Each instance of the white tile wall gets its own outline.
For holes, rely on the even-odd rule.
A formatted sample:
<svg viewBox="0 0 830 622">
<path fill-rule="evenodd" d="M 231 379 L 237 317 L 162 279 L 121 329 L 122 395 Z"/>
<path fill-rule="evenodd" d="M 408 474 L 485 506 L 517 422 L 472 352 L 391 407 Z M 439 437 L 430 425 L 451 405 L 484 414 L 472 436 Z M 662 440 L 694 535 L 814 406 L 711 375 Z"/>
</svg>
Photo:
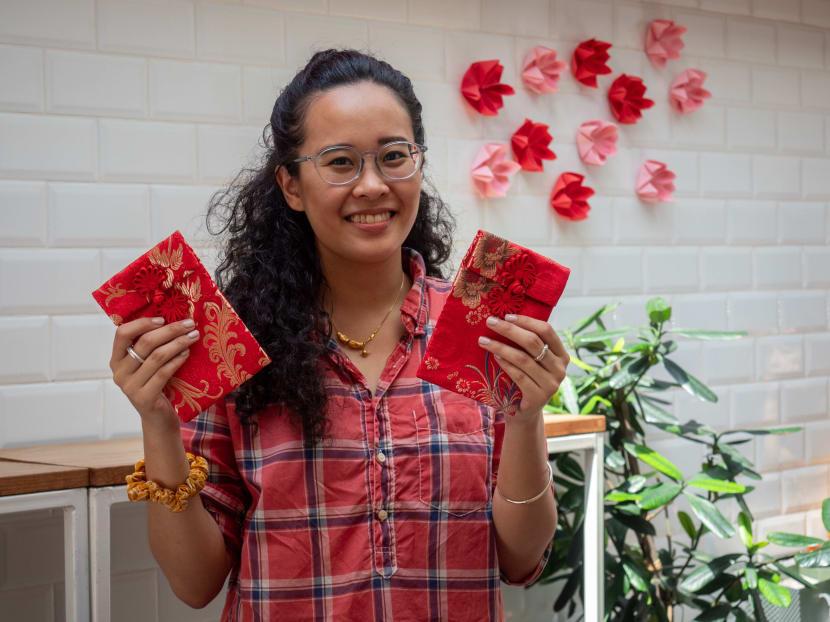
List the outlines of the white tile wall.
<svg viewBox="0 0 830 622">
<path fill-rule="evenodd" d="M 626 0 L 455 0 L 237 0 L 222 2 L 183 0 L 10 0 L 0 3 L 0 85 L 0 129 L 0 385 L 0 446 L 137 435 L 139 416 L 110 378 L 108 364 L 113 328 L 89 295 L 102 281 L 175 229 L 180 229 L 211 269 L 219 253 L 203 222 L 209 200 L 241 167 L 255 163 L 276 96 L 314 50 L 334 44 L 371 50 L 409 74 L 424 107 L 430 174 L 459 220 L 455 258 L 478 227 L 492 229 L 568 265 L 574 272 L 552 322 L 560 329 L 615 299 L 624 302 L 608 319 L 609 326 L 641 325 L 647 298 L 663 294 L 674 308 L 673 326 L 749 332 L 748 338 L 724 342 L 682 341 L 673 359 L 716 388 L 721 401 L 704 407 L 682 391 L 672 406 L 681 418 L 695 418 L 717 428 L 803 424 L 797 435 L 762 437 L 744 447 L 765 475 L 751 501 L 764 529 L 819 530 L 816 508 L 830 485 L 830 17 L 828 0 L 660 0 L 645 3 Z M 505 199 L 481 200 L 472 194 L 468 165 L 484 141 L 505 142 L 526 117 L 550 124 L 557 159 L 542 173 L 519 173 Z M 22 566 L 13 590 L 0 570 L 0 611 L 35 622 L 62 618 L 63 590 L 59 539 L 42 534 L 41 567 L 18 553 L 47 527 L 40 524 L 12 551 L 0 534 L 0 555 Z M 141 542 L 126 557 L 143 561 L 113 567 L 118 620 L 218 620 L 222 598 L 198 613 L 178 603 Z M 620 127 L 619 152 L 603 167 L 586 167 L 575 154 L 575 127 L 589 118 L 611 119 L 604 91 L 619 72 L 643 76 L 654 105 L 637 125 Z M 576 43 L 592 36 L 611 42 L 611 76 L 602 76 L 598 91 L 581 86 L 566 72 L 555 95 L 536 96 L 522 87 L 518 64 L 533 45 L 550 45 L 567 62 Z M 505 68 L 502 80 L 518 90 L 496 117 L 481 117 L 465 104 L 457 88 L 470 62 L 498 57 Z M 595 192 L 589 219 L 573 223 L 554 214 L 548 204 L 550 189 L 562 171 L 581 172 Z M 682 57 L 661 70 L 653 68 L 642 52 L 646 24 L 660 17 L 688 26 Z M 691 66 L 705 71 L 712 99 L 692 115 L 670 112 L 665 93 L 673 76 Z M 646 158 L 663 161 L 677 174 L 674 203 L 643 205 L 632 192 L 638 168 Z M 517 620 L 544 614 L 530 591 L 509 603 Z M 0 533 L 24 533 L 22 521 L 0 523 Z M 144 516 L 122 512 L 115 520 L 128 527 Z M 676 453 L 676 440 L 660 437 L 661 448 Z M 61 537 L 60 517 L 49 515 L 50 528 Z M 683 465 L 694 469 L 701 456 L 688 454 Z"/>
</svg>

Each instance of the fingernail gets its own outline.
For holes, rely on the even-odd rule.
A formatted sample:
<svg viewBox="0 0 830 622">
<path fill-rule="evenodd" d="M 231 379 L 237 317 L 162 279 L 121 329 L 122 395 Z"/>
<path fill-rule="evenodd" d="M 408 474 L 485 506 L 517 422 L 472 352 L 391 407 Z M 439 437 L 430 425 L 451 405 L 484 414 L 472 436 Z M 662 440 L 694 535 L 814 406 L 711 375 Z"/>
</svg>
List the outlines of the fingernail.
<svg viewBox="0 0 830 622">
<path fill-rule="evenodd" d="M 193 319 L 188 318 L 182 322 L 182 326 L 186 328 L 190 328 L 196 325 Z"/>
<path fill-rule="evenodd" d="M 488 338 L 484 336 L 480 336 L 477 342 L 481 345 L 485 345 L 489 344 L 491 340 Z"/>
<path fill-rule="evenodd" d="M 164 324 L 164 318 L 162 317 L 156 317 L 152 318 L 152 323 L 156 325 L 160 325 Z"/>
<path fill-rule="evenodd" d="M 184 357 L 188 356 L 189 354 L 189 350 L 187 349 L 180 352 L 179 356 Z"/>
<path fill-rule="evenodd" d="M 507 322 L 508 321 L 512 322 L 517 320 L 517 316 L 514 314 L 506 314 L 504 318 Z"/>
<path fill-rule="evenodd" d="M 498 324 L 499 320 L 500 319 L 494 316 L 489 316 L 486 321 L 487 325 L 492 326 L 494 326 Z"/>
<path fill-rule="evenodd" d="M 187 334 L 187 337 L 191 339 L 194 339 L 199 336 L 197 335 L 199 334 L 197 330 L 193 330 Z"/>
</svg>

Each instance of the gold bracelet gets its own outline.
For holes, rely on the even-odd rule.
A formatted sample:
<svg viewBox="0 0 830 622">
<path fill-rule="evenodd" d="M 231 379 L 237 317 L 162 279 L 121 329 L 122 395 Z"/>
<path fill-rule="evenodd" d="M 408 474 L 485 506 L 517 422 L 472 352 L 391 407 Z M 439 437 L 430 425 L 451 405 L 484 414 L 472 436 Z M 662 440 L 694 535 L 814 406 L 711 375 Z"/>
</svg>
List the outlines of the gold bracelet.
<svg viewBox="0 0 830 622">
<path fill-rule="evenodd" d="M 546 462 L 546 465 L 549 471 L 549 480 L 545 488 L 538 494 L 530 499 L 518 501 L 509 499 L 505 497 L 497 487 L 495 491 L 498 491 L 500 496 L 506 501 L 513 504 L 528 504 L 534 502 L 540 498 L 548 491 L 553 480 L 552 468 L 549 462 Z"/>
<path fill-rule="evenodd" d="M 148 500 L 168 506 L 172 512 L 177 513 L 184 511 L 189 503 L 189 499 L 198 493 L 204 486 L 208 472 L 208 463 L 203 457 L 188 453 L 186 454 L 190 469 L 187 479 L 174 490 L 163 488 L 153 481 L 146 481 L 145 459 L 139 460 L 135 466 L 135 472 L 126 476 L 127 488 L 127 495 L 130 501 L 141 501 Z"/>
</svg>

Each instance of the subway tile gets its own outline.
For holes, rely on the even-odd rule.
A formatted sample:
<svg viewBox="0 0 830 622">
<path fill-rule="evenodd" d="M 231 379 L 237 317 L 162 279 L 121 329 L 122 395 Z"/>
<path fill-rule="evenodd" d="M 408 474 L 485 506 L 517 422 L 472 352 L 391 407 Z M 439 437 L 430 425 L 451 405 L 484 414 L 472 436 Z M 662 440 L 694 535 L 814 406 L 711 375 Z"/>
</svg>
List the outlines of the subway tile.
<svg viewBox="0 0 830 622">
<path fill-rule="evenodd" d="M 820 465 L 782 472 L 783 508 L 785 513 L 801 510 L 811 509 L 820 505 L 821 501 L 830 495 L 830 471 L 826 465 Z"/>
<path fill-rule="evenodd" d="M 830 28 L 830 4 L 825 0 L 802 0 L 802 4 L 801 8 L 802 12 L 801 17 L 803 22 L 812 26 L 826 28 Z"/>
<path fill-rule="evenodd" d="M 750 293 L 738 293 L 729 295 L 727 304 L 728 324 L 729 330 L 738 331 L 746 331 L 755 336 L 763 334 L 776 334 L 778 330 L 778 300 L 774 293 L 762 293 L 752 292 Z"/>
<path fill-rule="evenodd" d="M 200 125 L 198 129 L 199 159 L 199 168 L 200 178 L 204 181 L 223 183 L 229 182 L 237 172 L 244 167 L 253 167 L 257 165 L 262 155 L 262 150 L 258 143 L 261 135 L 261 128 L 253 127 L 210 125 Z"/>
<path fill-rule="evenodd" d="M 697 249 L 669 248 L 653 248 L 644 250 L 645 272 L 645 286 L 649 291 L 666 292 L 682 292 L 697 291 L 699 287 L 699 258 Z"/>
<path fill-rule="evenodd" d="M 49 243 L 53 246 L 101 246 L 146 245 L 149 241 L 149 194 L 146 186 L 127 184 L 95 184 L 53 183 L 49 186 Z"/>
<path fill-rule="evenodd" d="M 580 247 L 611 243 L 614 239 L 612 213 L 614 200 L 608 197 L 599 197 L 593 196 L 590 201 L 591 210 L 589 218 L 584 221 L 574 222 L 557 215 L 553 216 L 553 229 L 550 242 L 557 245 L 572 245 Z"/>
<path fill-rule="evenodd" d="M 728 57 L 735 60 L 751 62 L 768 63 L 775 63 L 775 27 L 768 23 L 739 19 L 728 19 L 726 26 L 726 52 Z"/>
<path fill-rule="evenodd" d="M 750 249 L 742 248 L 720 248 L 712 247 L 703 249 L 702 254 L 702 283 L 704 291 L 732 291 L 752 288 L 752 257 Z"/>
<path fill-rule="evenodd" d="M 615 8 L 615 25 L 613 42 L 616 46 L 639 50 L 645 50 L 645 34 L 651 22 L 656 19 L 672 19 L 672 8 L 654 4 L 642 6 L 627 4 L 617 4 Z"/>
<path fill-rule="evenodd" d="M 406 0 L 329 0 L 329 14 L 348 17 L 363 18 L 369 20 L 396 21 L 401 22 L 406 21 L 407 15 Z"/>
<path fill-rule="evenodd" d="M 651 159 L 666 163 L 669 169 L 675 173 L 676 177 L 674 181 L 676 197 L 691 196 L 697 196 L 705 186 L 704 182 L 699 182 L 699 174 L 702 178 L 703 163 L 698 165 L 698 152 L 675 149 L 663 149 L 650 147 L 643 150 L 640 161 L 636 162 L 637 168 L 647 159 Z"/>
<path fill-rule="evenodd" d="M 369 22 L 369 44 L 373 52 L 401 71 L 411 79 L 443 81 L 445 73 L 445 34 L 442 30 L 383 23 Z"/>
<path fill-rule="evenodd" d="M 552 0 L 556 7 L 550 34 L 564 40 L 578 42 L 592 38 L 610 42 L 614 42 L 613 21 L 613 6 L 609 3 L 590 0 Z"/>
<path fill-rule="evenodd" d="M 446 51 L 446 80 L 451 83 L 456 92 L 465 73 L 472 62 L 489 59 L 500 59 L 504 69 L 500 81 L 520 88 L 520 79 L 518 69 L 514 64 L 506 61 L 515 57 L 515 43 L 514 38 L 499 34 L 458 32 L 446 37 L 445 41 Z M 510 111 L 511 98 L 516 96 L 504 96 L 505 108 L 500 111 L 500 116 Z M 498 117 L 486 121 L 499 121 Z"/>
<path fill-rule="evenodd" d="M 757 248 L 754 253 L 755 275 L 755 282 L 758 289 L 769 289 L 800 288 L 802 284 L 802 270 L 801 249 L 794 247 L 780 247 L 776 248 Z"/>
<path fill-rule="evenodd" d="M 720 12 L 735 15 L 749 15 L 751 12 L 751 0 L 701 0 L 700 9 L 706 11 Z"/>
<path fill-rule="evenodd" d="M 110 377 L 112 373 L 109 367 L 115 331 L 115 327 L 107 316 L 99 313 L 94 315 L 56 316 L 51 318 L 51 337 L 53 372 L 52 377 L 57 380 L 79 380 Z"/>
<path fill-rule="evenodd" d="M 828 324 L 826 295 L 822 292 L 805 292 L 803 293 L 782 294 L 780 300 L 781 322 L 781 333 L 787 333 L 821 331 L 827 330 Z"/>
<path fill-rule="evenodd" d="M 94 0 L 4 0 L 0 5 L 0 37 L 3 41 L 38 45 L 93 49 L 95 44 Z"/>
<path fill-rule="evenodd" d="M 53 584 L 41 584 L 21 588 L 9 589 L 0 592 L 0 609 L 9 620 L 53 620 L 56 608 Z M 37 550 L 46 549 L 50 543 L 41 539 L 36 542 Z M 53 544 L 56 550 L 63 548 L 59 540 Z M 36 557 L 31 555 L 31 551 L 27 551 L 29 558 Z M 54 531 L 60 535 L 58 529 Z"/>
<path fill-rule="evenodd" d="M 521 8 L 505 3 L 500 0 L 483 0 L 481 8 L 481 29 L 485 31 L 506 33 L 524 36 L 532 36 L 547 37 L 550 21 L 550 2 L 546 0 L 529 0 L 522 3 Z"/>
<path fill-rule="evenodd" d="M 46 69 L 47 109 L 52 112 L 75 114 L 145 116 L 147 111 L 147 72 L 145 59 L 92 53 L 46 50 Z"/>
<path fill-rule="evenodd" d="M 105 248 L 101 249 L 101 258 L 102 272 L 104 276 L 99 284 L 99 286 L 112 275 L 120 271 L 133 261 L 147 251 L 147 247 L 137 247 L 135 248 Z M 162 238 L 153 240 L 154 243 L 160 242 Z"/>
<path fill-rule="evenodd" d="M 92 249 L 0 249 L 0 313 L 52 313 L 89 311 L 97 308 L 90 293 L 101 285 L 99 251 Z"/>
<path fill-rule="evenodd" d="M 300 68 L 306 64 L 313 52 L 331 47 L 365 49 L 368 44 L 368 31 L 366 22 L 362 20 L 294 13 L 286 15 L 286 65 L 290 68 Z"/>
<path fill-rule="evenodd" d="M 804 260 L 805 282 L 806 287 L 814 288 L 819 287 L 830 288 L 830 248 L 804 248 Z"/>
<path fill-rule="evenodd" d="M 643 244 L 662 244 L 671 239 L 674 227 L 674 214 L 671 206 L 661 205 L 647 205 L 635 198 L 614 198 L 614 225 L 616 232 L 618 244 L 633 244 L 639 246 Z"/>
<path fill-rule="evenodd" d="M 729 146 L 734 148 L 767 149 L 774 149 L 776 142 L 775 112 L 771 110 L 744 108 L 728 108 L 727 113 L 727 139 Z"/>
<path fill-rule="evenodd" d="M 800 163 L 798 157 L 754 155 L 752 159 L 753 189 L 756 196 L 760 198 L 796 198 L 800 196 L 801 183 L 800 174 Z"/>
<path fill-rule="evenodd" d="M 480 0 L 458 0 L 448 3 L 443 0 L 407 0 L 409 23 L 453 29 L 478 30 L 481 24 L 481 11 Z"/>
<path fill-rule="evenodd" d="M 779 204 L 779 241 L 784 244 L 823 244 L 825 240 L 826 209 L 824 203 L 816 203 L 784 202 Z"/>
<path fill-rule="evenodd" d="M 726 301 L 722 295 L 716 294 L 686 294 L 688 295 L 673 295 L 671 304 L 672 310 L 672 318 L 670 322 L 672 328 L 682 328 L 698 330 L 727 330 L 727 312 Z"/>
<path fill-rule="evenodd" d="M 242 72 L 243 104 L 244 120 L 250 124 L 264 126 L 270 124 L 270 117 L 277 98 L 284 87 L 288 85 L 294 76 L 294 72 L 284 69 L 272 67 L 264 67 L 244 66 Z"/>
<path fill-rule="evenodd" d="M 725 133 L 725 109 L 721 106 L 708 104 L 691 114 L 672 114 L 671 120 L 672 142 L 676 145 L 686 145 L 694 147 L 721 147 L 726 144 Z"/>
<path fill-rule="evenodd" d="M 786 336 L 774 337 L 759 338 L 757 345 L 758 362 L 758 377 L 762 380 L 769 380 L 799 377 L 803 375 L 803 338 L 799 336 Z"/>
<path fill-rule="evenodd" d="M 777 44 L 778 64 L 802 68 L 813 68 L 822 69 L 824 65 L 824 44 L 822 31 L 781 24 L 777 24 Z"/>
<path fill-rule="evenodd" d="M 781 513 L 782 496 L 781 495 L 781 474 L 772 472 L 763 474 L 761 481 L 752 481 L 751 485 L 755 488 L 753 492 L 751 501 L 753 516 L 757 519 L 777 515 Z"/>
<path fill-rule="evenodd" d="M 725 202 L 721 200 L 691 199 L 679 199 L 674 206 L 674 239 L 677 244 L 721 244 L 725 242 L 727 233 L 727 226 Z"/>
<path fill-rule="evenodd" d="M 820 509 L 815 509 L 805 513 L 806 529 L 804 533 L 809 536 L 827 539 L 829 533 L 822 519 L 822 513 Z"/>
<path fill-rule="evenodd" d="M 827 109 L 830 109 L 830 71 L 801 70 L 800 74 L 801 94 L 801 103 L 803 107 Z"/>
<path fill-rule="evenodd" d="M 733 244 L 772 244 L 777 241 L 778 233 L 777 207 L 775 201 L 747 200 L 732 200 L 727 202 L 728 241 Z"/>
<path fill-rule="evenodd" d="M 0 84 L 15 84 L 14 88 L 7 88 L 0 92 L 0 109 L 24 112 L 40 112 L 44 106 L 43 83 L 43 51 L 36 48 L 6 45 L 0 45 Z"/>
<path fill-rule="evenodd" d="M 542 244 L 547 242 L 549 238 L 551 211 L 544 200 L 534 196 L 518 196 L 514 195 L 508 199 L 492 199 L 487 201 L 484 222 L 486 229 L 490 231 L 497 231 L 509 239 L 522 240 L 524 244 Z"/>
<path fill-rule="evenodd" d="M 193 58 L 195 48 L 194 7 L 191 1 L 166 2 L 162 0 L 137 1 L 133 0 L 98 0 L 96 21 L 98 32 L 98 44 L 100 50 L 144 54 L 155 56 L 172 56 L 186 58 Z"/>
<path fill-rule="evenodd" d="M 106 439 L 142 436 L 141 417 L 121 389 L 110 379 L 104 379 L 103 411 L 103 429 L 102 438 Z"/>
<path fill-rule="evenodd" d="M 192 181 L 196 176 L 196 132 L 193 124 L 128 120 L 101 119 L 99 123 L 101 173 L 102 179 L 116 181 L 152 181 L 181 182 Z"/>
<path fill-rule="evenodd" d="M 761 104 L 777 106 L 798 106 L 800 101 L 799 74 L 789 69 L 783 69 L 763 67 L 756 67 L 752 69 L 753 92 L 753 101 Z"/>
<path fill-rule="evenodd" d="M 830 198 L 830 176 L 827 171 L 830 170 L 830 158 L 804 158 L 801 160 L 802 186 L 802 190 L 804 197 L 808 199 L 817 198 L 821 199 Z"/>
<path fill-rule="evenodd" d="M 824 120 L 823 116 L 819 114 L 802 113 L 779 111 L 777 115 L 779 148 L 783 151 L 805 153 L 821 153 L 824 148 L 824 134 L 823 130 Z"/>
<path fill-rule="evenodd" d="M 763 428 L 780 424 L 780 411 L 779 388 L 777 383 L 761 383 L 735 386 L 731 392 L 731 410 L 730 425 L 732 429 Z"/>
<path fill-rule="evenodd" d="M 714 403 L 701 400 L 685 391 L 676 391 L 674 401 L 674 413 L 681 422 L 695 420 L 719 431 L 723 431 L 729 428 L 729 419 L 730 391 L 723 387 L 719 387 L 716 392 L 719 399 Z M 685 344 L 681 344 L 682 349 Z"/>
<path fill-rule="evenodd" d="M 814 334 L 805 340 L 805 358 L 806 374 L 809 376 L 830 376 L 830 334 Z"/>
<path fill-rule="evenodd" d="M 0 317 L 0 350 L 4 353 L 0 360 L 0 383 L 41 382 L 50 380 L 50 358 L 49 343 L 50 339 L 49 320 L 48 316 L 14 316 L 10 317 Z"/>
<path fill-rule="evenodd" d="M 46 184 L 42 182 L 14 181 L 0 180 L 0 222 L 4 223 L 0 231 L 0 245 L 7 246 L 40 246 L 46 244 Z"/>
<path fill-rule="evenodd" d="M 585 293 L 589 295 L 637 293 L 641 292 L 643 288 L 642 254 L 640 249 L 614 249 L 586 248 L 584 253 L 585 285 Z"/>
<path fill-rule="evenodd" d="M 272 65 L 281 65 L 285 63 L 285 19 L 280 12 L 251 7 L 201 3 L 196 6 L 196 52 L 199 57 L 223 62 L 234 61 L 250 61 L 266 63 Z"/>
<path fill-rule="evenodd" d="M 17 447 L 25 445 L 91 440 L 100 439 L 102 429 L 102 381 L 81 381 L 40 384 L 0 386 L 0 416 L 5 434 L 2 440 L 2 447 Z"/>
<path fill-rule="evenodd" d="M 114 614 L 120 610 L 127 615 L 126 621 L 173 619 L 182 620 L 182 618 L 162 618 L 158 616 L 158 604 L 159 596 L 156 588 L 157 578 L 156 568 L 147 570 L 113 574 L 110 582 L 112 610 Z"/>
<path fill-rule="evenodd" d="M 783 2 L 780 0 L 752 0 L 753 5 L 752 10 L 754 16 L 767 19 L 796 22 L 800 22 L 800 3 L 796 2 Z"/>
<path fill-rule="evenodd" d="M 243 0 L 244 4 L 277 10 L 298 11 L 313 13 L 326 13 L 328 9 L 328 0 Z M 233 2 L 237 0 L 229 0 Z"/>
<path fill-rule="evenodd" d="M 675 15 L 676 22 L 689 28 L 683 37 L 685 45 L 683 52 L 684 55 L 722 58 L 725 53 L 725 21 L 723 17 L 711 15 L 706 15 L 678 10 Z"/>
<path fill-rule="evenodd" d="M 782 422 L 787 424 L 800 423 L 811 420 L 826 419 L 828 410 L 827 379 L 823 378 L 810 378 L 781 382 L 781 408 Z"/>
<path fill-rule="evenodd" d="M 241 120 L 241 70 L 237 65 L 183 62 L 168 60 L 151 60 L 149 65 L 150 77 L 150 108 L 152 117 L 161 119 L 191 121 L 195 120 L 232 122 Z"/>
<path fill-rule="evenodd" d="M 96 123 L 93 119 L 24 114 L 0 113 L 0 134 L 4 139 L 0 144 L 0 175 L 27 178 L 78 179 L 93 179 L 96 171 Z M 49 145 L 50 149 L 44 149 L 42 145 Z"/>
<path fill-rule="evenodd" d="M 806 436 L 807 452 L 806 457 L 808 464 L 830 463 L 830 422 L 826 421 L 816 421 L 805 424 L 806 432 Z"/>
<path fill-rule="evenodd" d="M 752 189 L 751 159 L 749 155 L 714 153 L 702 153 L 700 157 L 701 163 L 701 183 L 704 196 L 715 196 L 749 194 Z"/>
<path fill-rule="evenodd" d="M 217 188 L 206 186 L 153 185 L 150 190 L 150 200 L 152 227 L 151 241 L 158 242 L 179 229 L 191 246 L 199 246 L 215 244 L 216 242 L 208 232 L 206 226 L 206 217 L 209 200 Z"/>
<path fill-rule="evenodd" d="M 694 66 L 706 72 L 707 76 L 704 87 L 712 93 L 712 101 L 750 102 L 752 96 L 751 81 L 751 68 L 748 64 L 741 62 L 728 61 L 711 58 L 693 58 Z"/>
<path fill-rule="evenodd" d="M 759 470 L 764 472 L 797 468 L 805 465 L 805 439 L 804 430 L 786 434 L 771 434 L 757 438 L 757 454 L 756 463 Z"/>
<path fill-rule="evenodd" d="M 471 110 L 465 104 L 462 97 L 455 86 L 441 82 L 425 81 L 418 81 L 414 83 L 415 91 L 423 106 L 423 120 L 427 136 L 438 136 L 463 139 L 479 139 L 482 135 L 482 131 L 480 115 Z"/>
</svg>

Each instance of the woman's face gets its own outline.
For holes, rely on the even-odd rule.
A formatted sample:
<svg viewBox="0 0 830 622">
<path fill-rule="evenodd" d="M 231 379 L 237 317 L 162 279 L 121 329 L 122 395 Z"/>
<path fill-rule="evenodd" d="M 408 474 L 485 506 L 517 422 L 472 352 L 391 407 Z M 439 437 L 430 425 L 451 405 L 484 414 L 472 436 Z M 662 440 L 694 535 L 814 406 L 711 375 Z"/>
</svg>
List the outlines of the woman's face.
<svg viewBox="0 0 830 622">
<path fill-rule="evenodd" d="M 299 163 L 299 175 L 293 179 L 284 168 L 280 169 L 280 184 L 291 209 L 305 213 L 316 236 L 318 251 L 324 264 L 330 261 L 344 261 L 369 264 L 386 261 L 392 256 L 399 257 L 400 248 L 412 227 L 417 215 L 420 194 L 421 170 L 407 180 L 391 181 L 381 176 L 372 155 L 365 155 L 361 178 L 346 185 L 331 185 L 322 180 L 311 161 Z M 304 124 L 305 138 L 298 151 L 301 157 L 315 155 L 322 149 L 334 145 L 350 145 L 360 152 L 375 151 L 384 144 L 394 140 L 414 141 L 412 121 L 407 111 L 393 92 L 386 87 L 370 82 L 361 82 L 331 89 L 314 98 L 307 110 Z"/>
</svg>

